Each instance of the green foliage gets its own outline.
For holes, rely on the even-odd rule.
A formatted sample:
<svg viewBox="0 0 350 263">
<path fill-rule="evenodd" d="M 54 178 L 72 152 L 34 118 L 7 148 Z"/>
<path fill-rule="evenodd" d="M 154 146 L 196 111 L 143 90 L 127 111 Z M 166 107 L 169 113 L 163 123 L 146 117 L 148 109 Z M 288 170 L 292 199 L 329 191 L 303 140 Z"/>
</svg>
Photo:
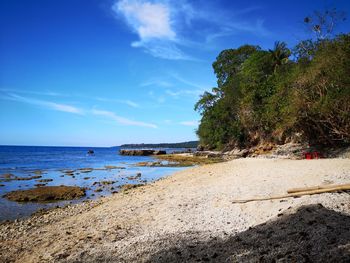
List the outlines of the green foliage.
<svg viewBox="0 0 350 263">
<path fill-rule="evenodd" d="M 296 89 L 298 93 L 297 100 L 299 110 L 298 117 L 298 127 L 308 136 L 310 140 L 320 142 L 324 144 L 335 144 L 341 142 L 350 143 L 350 34 L 339 36 L 333 40 L 324 40 L 318 44 L 318 48 L 309 66 L 296 77 Z"/>
<path fill-rule="evenodd" d="M 203 116 L 197 131 L 201 143 L 209 148 L 221 149 L 225 147 L 253 145 L 263 141 L 283 143 L 295 133 L 302 133 L 307 141 L 322 144 L 350 143 L 350 37 L 348 33 L 331 40 L 302 41 L 293 50 L 294 60 L 289 59 L 291 52 L 283 42 L 276 42 L 274 49 L 266 51 L 256 46 L 245 45 L 236 49 L 223 50 L 213 64 L 214 71 L 218 79 L 218 87 L 212 89 L 212 92 L 205 92 L 194 107 Z"/>
</svg>

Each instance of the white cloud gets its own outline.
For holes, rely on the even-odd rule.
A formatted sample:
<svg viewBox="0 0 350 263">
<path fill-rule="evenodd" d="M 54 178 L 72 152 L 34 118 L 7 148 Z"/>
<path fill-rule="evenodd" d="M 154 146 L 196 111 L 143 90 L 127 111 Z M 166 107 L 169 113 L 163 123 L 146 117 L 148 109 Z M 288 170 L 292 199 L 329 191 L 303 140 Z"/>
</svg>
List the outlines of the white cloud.
<svg viewBox="0 0 350 263">
<path fill-rule="evenodd" d="M 223 37 L 231 37 L 236 34 L 241 33 L 246 33 L 261 36 L 267 36 L 271 33 L 264 27 L 263 21 L 255 16 L 247 16 L 246 14 L 257 11 L 261 7 L 255 6 L 234 10 L 227 10 L 219 4 L 211 2 L 205 4 L 201 1 L 197 1 L 179 0 L 175 1 L 165 0 L 119 0 L 111 8 L 117 16 L 123 18 L 132 31 L 138 35 L 139 40 L 132 42 L 131 46 L 137 48 L 141 48 L 147 53 L 155 57 L 164 59 L 202 61 L 198 59 L 190 56 L 182 49 L 187 48 L 205 50 L 214 48 L 218 49 L 217 39 Z"/>
<path fill-rule="evenodd" d="M 50 101 L 42 100 L 31 98 L 21 96 L 14 94 L 8 94 L 8 97 L 5 97 L 5 99 L 21 102 L 27 103 L 29 104 L 41 106 L 48 109 L 65 112 L 76 114 L 81 114 L 79 115 L 85 114 L 83 110 L 74 106 L 54 102 Z"/>
<path fill-rule="evenodd" d="M 165 4 L 159 3 L 153 3 L 148 1 L 134 0 L 121 0 L 114 5 L 113 9 L 123 14 L 127 22 L 132 28 L 139 36 L 142 41 L 147 41 L 153 38 L 175 40 L 176 34 L 171 27 L 170 11 L 169 7 Z"/>
<path fill-rule="evenodd" d="M 102 116 L 109 118 L 121 124 L 126 125 L 136 126 L 152 128 L 157 128 L 157 126 L 153 124 L 149 123 L 131 120 L 124 117 L 119 116 L 114 113 L 114 112 L 102 110 L 93 109 L 92 111 L 91 109 L 91 113 L 95 115 Z"/>
<path fill-rule="evenodd" d="M 184 121 L 182 122 L 178 123 L 185 126 L 198 126 L 198 121 Z"/>
<path fill-rule="evenodd" d="M 167 1 L 158 1 L 156 2 L 148 0 L 121 0 L 113 4 L 112 10 L 123 17 L 128 25 L 139 37 L 139 41 L 135 41 L 131 43 L 131 46 L 137 48 L 143 48 L 145 52 L 155 57 L 173 60 L 193 60 L 193 58 L 187 55 L 177 46 L 179 42 L 176 31 L 173 16 L 176 16 L 176 8 Z"/>
</svg>

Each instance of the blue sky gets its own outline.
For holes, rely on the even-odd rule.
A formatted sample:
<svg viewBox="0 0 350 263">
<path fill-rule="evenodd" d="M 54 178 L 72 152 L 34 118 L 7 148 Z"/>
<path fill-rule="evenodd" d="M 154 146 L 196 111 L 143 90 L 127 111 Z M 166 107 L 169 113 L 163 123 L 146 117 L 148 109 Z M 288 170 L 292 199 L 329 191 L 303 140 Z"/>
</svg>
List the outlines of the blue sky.
<svg viewBox="0 0 350 263">
<path fill-rule="evenodd" d="M 234 48 L 246 43 L 259 45 L 264 48 L 271 48 L 276 40 L 287 42 L 291 47 L 300 40 L 311 36 L 302 25 L 303 18 L 314 10 L 321 10 L 328 7 L 335 7 L 349 14 L 350 8 L 349 1 L 246 1 L 134 0 L 22 0 L 0 1 L 0 144 L 12 145 L 110 146 L 125 143 L 176 142 L 196 139 L 195 131 L 200 116 L 192 109 L 200 94 L 216 85 L 216 81 L 211 65 L 221 50 L 228 48 Z M 340 32 L 349 32 L 350 24 L 347 20 L 336 29 Z"/>
</svg>

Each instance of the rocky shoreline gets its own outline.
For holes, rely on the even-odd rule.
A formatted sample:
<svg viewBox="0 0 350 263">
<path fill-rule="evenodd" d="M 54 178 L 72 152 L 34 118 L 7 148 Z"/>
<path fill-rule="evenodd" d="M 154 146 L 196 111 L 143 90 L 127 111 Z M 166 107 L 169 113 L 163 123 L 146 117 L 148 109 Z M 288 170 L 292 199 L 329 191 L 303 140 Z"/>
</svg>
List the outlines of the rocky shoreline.
<svg viewBox="0 0 350 263">
<path fill-rule="evenodd" d="M 349 179 L 350 163 L 347 159 L 293 160 L 245 158 L 191 168 L 150 184 L 122 191 L 109 197 L 102 198 L 96 201 L 90 201 L 38 213 L 29 218 L 0 224 L 0 262 L 183 262 L 208 261 L 215 262 L 236 261 L 240 262 L 281 260 L 285 262 L 310 260 L 316 262 L 321 260 L 344 262 L 350 258 L 350 233 L 346 231 L 349 227 L 350 205 L 350 195 L 346 192 L 324 194 L 242 204 L 233 204 L 232 200 L 251 196 L 272 195 L 283 192 L 292 187 L 346 183 Z M 260 240 L 270 240 L 260 244 Z"/>
</svg>

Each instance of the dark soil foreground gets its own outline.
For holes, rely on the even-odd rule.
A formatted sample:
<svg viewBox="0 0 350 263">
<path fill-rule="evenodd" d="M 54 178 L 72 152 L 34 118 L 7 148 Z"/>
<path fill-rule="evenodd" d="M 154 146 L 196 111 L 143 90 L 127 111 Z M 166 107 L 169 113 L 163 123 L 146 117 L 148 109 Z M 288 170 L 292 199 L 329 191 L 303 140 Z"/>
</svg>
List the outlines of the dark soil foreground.
<svg viewBox="0 0 350 263">
<path fill-rule="evenodd" d="M 350 217 L 334 211 L 326 209 L 321 205 L 302 206 L 295 214 L 282 216 L 275 221 L 259 225 L 244 232 L 222 239 L 214 238 L 205 242 L 198 242 L 195 238 L 187 239 L 171 240 L 172 246 L 168 249 L 155 254 L 150 258 L 149 262 L 350 262 Z"/>
</svg>

